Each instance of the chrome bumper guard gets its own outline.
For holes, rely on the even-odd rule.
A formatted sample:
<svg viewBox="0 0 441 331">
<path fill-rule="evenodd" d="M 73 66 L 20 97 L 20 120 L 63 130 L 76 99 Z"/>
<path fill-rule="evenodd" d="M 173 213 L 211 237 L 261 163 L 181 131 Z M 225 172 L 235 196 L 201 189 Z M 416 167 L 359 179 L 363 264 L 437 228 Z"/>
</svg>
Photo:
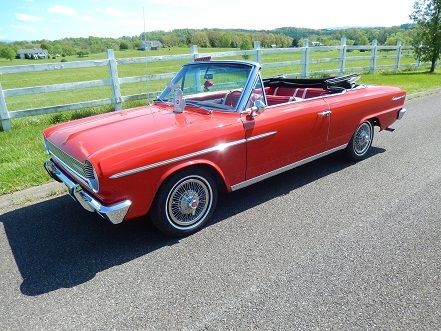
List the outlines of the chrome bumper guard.
<svg viewBox="0 0 441 331">
<path fill-rule="evenodd" d="M 91 212 L 97 212 L 100 216 L 114 224 L 118 224 L 122 222 L 128 211 L 131 205 L 131 200 L 125 200 L 121 202 L 107 206 L 102 204 L 82 189 L 80 185 L 77 184 L 65 175 L 63 173 L 51 160 L 47 160 L 44 164 L 45 169 L 52 178 L 66 185 L 67 186 L 69 195 L 85 209 Z"/>
<path fill-rule="evenodd" d="M 405 108 L 401 108 L 403 109 L 400 109 L 398 113 L 398 117 L 396 118 L 401 119 L 402 119 L 405 114 L 407 111 Z"/>
</svg>

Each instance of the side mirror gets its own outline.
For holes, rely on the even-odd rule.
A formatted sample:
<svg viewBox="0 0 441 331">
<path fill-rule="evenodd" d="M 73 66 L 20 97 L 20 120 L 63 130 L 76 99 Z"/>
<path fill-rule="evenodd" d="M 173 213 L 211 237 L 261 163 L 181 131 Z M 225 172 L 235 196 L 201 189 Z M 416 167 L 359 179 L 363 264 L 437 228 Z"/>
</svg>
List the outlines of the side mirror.
<svg viewBox="0 0 441 331">
<path fill-rule="evenodd" d="M 266 106 L 264 102 L 260 99 L 256 100 L 254 102 L 253 108 L 252 106 L 250 116 L 253 118 L 260 114 L 262 114 L 265 110 Z"/>
</svg>

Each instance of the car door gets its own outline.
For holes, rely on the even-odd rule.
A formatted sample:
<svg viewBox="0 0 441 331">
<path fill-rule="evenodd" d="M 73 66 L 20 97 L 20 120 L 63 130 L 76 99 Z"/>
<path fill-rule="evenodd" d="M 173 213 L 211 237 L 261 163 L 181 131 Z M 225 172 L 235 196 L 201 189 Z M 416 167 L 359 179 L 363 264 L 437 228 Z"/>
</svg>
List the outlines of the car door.
<svg viewBox="0 0 441 331">
<path fill-rule="evenodd" d="M 341 93 L 327 96 L 325 99 L 332 112 L 327 148 L 330 149 L 347 144 L 350 140 L 357 127 L 360 123 L 361 119 L 373 112 L 372 109 L 378 109 L 378 101 L 371 97 L 365 87 L 361 87 L 353 90 L 346 90 Z"/>
<path fill-rule="evenodd" d="M 267 107 L 264 112 L 254 117 L 243 114 L 242 118 L 247 142 L 247 161 L 246 180 L 250 179 L 283 167 L 317 154 L 323 152 L 326 147 L 331 115 L 327 104 L 321 97 L 312 99 L 300 101 Z"/>
</svg>

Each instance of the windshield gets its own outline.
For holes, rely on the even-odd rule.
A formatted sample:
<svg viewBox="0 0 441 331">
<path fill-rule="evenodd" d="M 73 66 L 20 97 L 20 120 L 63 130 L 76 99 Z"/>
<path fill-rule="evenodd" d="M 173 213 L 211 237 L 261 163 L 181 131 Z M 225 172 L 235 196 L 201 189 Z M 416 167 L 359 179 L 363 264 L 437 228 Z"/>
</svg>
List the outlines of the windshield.
<svg viewBox="0 0 441 331">
<path fill-rule="evenodd" d="M 208 109 L 214 109 L 226 111 L 235 111 L 253 66 L 237 63 L 213 63 L 201 62 L 185 66 L 181 69 L 163 92 L 159 95 L 159 101 L 173 102 L 177 94 L 182 94 L 186 104 Z"/>
</svg>

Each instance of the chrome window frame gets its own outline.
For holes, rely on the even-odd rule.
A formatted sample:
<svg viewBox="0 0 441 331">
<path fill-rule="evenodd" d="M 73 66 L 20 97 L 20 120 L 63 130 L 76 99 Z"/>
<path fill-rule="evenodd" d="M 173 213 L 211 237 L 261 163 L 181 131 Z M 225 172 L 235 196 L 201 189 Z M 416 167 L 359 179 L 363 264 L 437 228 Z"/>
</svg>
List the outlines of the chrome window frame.
<svg viewBox="0 0 441 331">
<path fill-rule="evenodd" d="M 254 84 L 256 80 L 256 76 L 260 73 L 261 65 L 255 62 L 247 61 L 237 61 L 232 60 L 228 61 L 207 61 L 193 62 L 184 64 L 180 71 L 172 78 L 171 82 L 174 84 L 181 78 L 185 68 L 191 66 L 215 64 L 236 65 L 241 65 L 252 68 L 243 87 L 241 95 L 236 106 L 233 110 L 213 109 L 213 111 L 227 113 L 241 113 L 246 105 L 249 99 Z M 157 99 L 160 99 L 162 95 L 169 92 L 171 88 L 168 85 L 160 94 Z M 263 87 L 263 80 L 262 85 Z M 265 99 L 266 102 L 266 96 Z"/>
</svg>

